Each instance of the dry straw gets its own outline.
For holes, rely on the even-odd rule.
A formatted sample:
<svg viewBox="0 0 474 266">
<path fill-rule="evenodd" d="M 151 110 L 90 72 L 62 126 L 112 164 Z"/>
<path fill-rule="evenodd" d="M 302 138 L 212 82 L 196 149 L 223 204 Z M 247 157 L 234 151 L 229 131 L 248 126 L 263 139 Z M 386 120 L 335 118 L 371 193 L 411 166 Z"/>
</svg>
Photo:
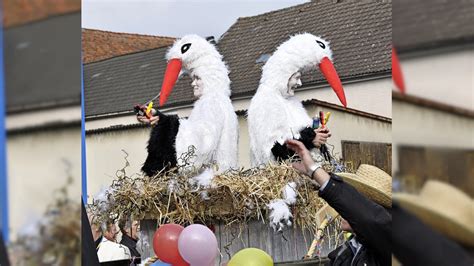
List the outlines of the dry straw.
<svg viewBox="0 0 474 266">
<path fill-rule="evenodd" d="M 175 223 L 183 225 L 199 222 L 207 224 L 217 222 L 221 222 L 225 225 L 229 226 L 233 224 L 246 224 L 250 220 L 258 220 L 267 223 L 267 204 L 273 200 L 281 198 L 283 189 L 288 182 L 293 181 L 299 184 L 297 194 L 297 202 L 292 208 L 294 222 L 304 230 L 315 232 L 318 226 L 315 222 L 319 208 L 324 205 L 324 201 L 318 197 L 314 181 L 300 174 L 291 166 L 291 162 L 276 163 L 250 169 L 234 169 L 215 175 L 210 188 L 200 188 L 191 182 L 191 178 L 199 174 L 203 169 L 195 169 L 192 165 L 195 150 L 191 147 L 188 153 L 180 157 L 178 161 L 180 166 L 168 171 L 163 171 L 152 177 L 137 174 L 132 177 L 125 172 L 129 164 L 127 159 L 125 155 L 126 166 L 117 172 L 116 178 L 106 193 L 105 201 L 95 201 L 90 207 L 98 222 L 108 218 L 117 218 L 130 215 L 138 220 L 147 219 L 156 219 L 158 224 L 169 223 Z M 205 167 L 215 167 L 214 163 Z"/>
<path fill-rule="evenodd" d="M 77 200 L 71 200 L 68 192 L 68 188 L 72 183 L 73 178 L 69 177 L 66 185 L 55 191 L 53 196 L 54 200 L 49 204 L 43 217 L 35 223 L 29 226 L 34 226 L 34 230 L 28 230 L 24 234 L 18 235 L 17 239 L 10 245 L 12 265 L 23 265 L 27 266 L 34 265 L 80 265 L 80 259 L 81 210 L 81 206 Z"/>
</svg>

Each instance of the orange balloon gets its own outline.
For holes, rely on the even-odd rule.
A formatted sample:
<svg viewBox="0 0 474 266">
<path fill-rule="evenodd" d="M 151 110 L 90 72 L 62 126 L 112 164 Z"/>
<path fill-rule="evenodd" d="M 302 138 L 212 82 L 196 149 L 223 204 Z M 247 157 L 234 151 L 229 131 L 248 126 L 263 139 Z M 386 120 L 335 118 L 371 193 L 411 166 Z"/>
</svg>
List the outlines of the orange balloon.
<svg viewBox="0 0 474 266">
<path fill-rule="evenodd" d="M 179 253 L 178 246 L 178 240 L 182 230 L 185 228 L 176 224 L 166 224 L 159 227 L 155 233 L 153 239 L 153 248 L 156 255 L 161 261 L 171 264 L 174 266 L 189 266 L 189 264 L 183 259 Z"/>
</svg>

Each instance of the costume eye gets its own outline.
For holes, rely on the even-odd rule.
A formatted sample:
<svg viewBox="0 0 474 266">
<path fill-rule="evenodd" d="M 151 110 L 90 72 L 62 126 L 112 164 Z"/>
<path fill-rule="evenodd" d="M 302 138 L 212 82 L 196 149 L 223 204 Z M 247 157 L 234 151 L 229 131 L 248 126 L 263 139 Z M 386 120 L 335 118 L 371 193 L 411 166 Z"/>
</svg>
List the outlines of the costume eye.
<svg viewBox="0 0 474 266">
<path fill-rule="evenodd" d="M 181 48 L 181 50 L 182 54 L 183 54 L 188 51 L 191 45 L 191 43 L 186 43 L 188 44 L 184 44 Z"/>
<path fill-rule="evenodd" d="M 325 44 L 323 42 L 316 40 L 316 41 L 321 48 L 324 49 L 326 48 Z"/>
</svg>

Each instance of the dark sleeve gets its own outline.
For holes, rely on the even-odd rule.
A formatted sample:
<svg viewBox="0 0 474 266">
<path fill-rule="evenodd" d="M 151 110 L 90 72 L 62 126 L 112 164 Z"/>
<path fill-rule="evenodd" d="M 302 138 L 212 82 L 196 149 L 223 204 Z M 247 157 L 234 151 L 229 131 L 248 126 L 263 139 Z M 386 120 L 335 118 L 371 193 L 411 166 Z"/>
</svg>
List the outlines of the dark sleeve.
<svg viewBox="0 0 474 266">
<path fill-rule="evenodd" d="M 81 255 L 82 265 L 99 266 L 99 262 L 95 243 L 93 239 L 91 227 L 89 221 L 85 207 L 81 197 L 81 224 L 82 222 L 81 231 L 82 236 L 81 241 L 82 246 L 81 251 Z M 1 262 L 0 265 L 4 265 Z"/>
<path fill-rule="evenodd" d="M 340 177 L 331 173 L 331 178 L 325 188 L 319 192 L 319 196 L 326 200 L 330 206 L 334 208 L 351 226 L 359 242 L 373 250 L 384 263 L 381 265 L 390 265 L 391 257 L 391 215 L 385 208 L 368 199 L 351 186 L 343 181 Z"/>
<path fill-rule="evenodd" d="M 99 247 L 99 246 L 102 241 L 102 237 L 104 236 L 100 236 L 95 242 L 95 247 L 97 251 Z"/>
<path fill-rule="evenodd" d="M 290 158 L 296 153 L 291 150 L 292 149 L 287 148 L 285 144 L 282 145 L 277 142 L 276 142 L 271 150 L 273 155 L 274 155 L 276 160 L 279 161 L 285 160 Z M 312 128 L 308 127 L 300 131 L 300 137 L 298 140 L 302 142 L 309 151 L 315 147 L 311 141 L 315 138 L 316 134 Z"/>
<path fill-rule="evenodd" d="M 435 265 L 473 265 L 474 261 L 470 257 L 458 244 L 444 237 L 427 226 L 414 216 L 403 209 L 394 202 L 391 211 L 393 220 L 392 225 L 392 240 L 393 254 L 402 265 Z"/>
<path fill-rule="evenodd" d="M 141 170 L 148 176 L 152 176 L 164 169 L 169 169 L 175 167 L 177 163 L 175 144 L 176 137 L 179 127 L 179 118 L 175 115 L 170 115 L 170 116 L 159 113 L 160 118 L 157 124 L 152 128 L 147 147 L 148 154 L 144 164 Z"/>
<path fill-rule="evenodd" d="M 10 266 L 8 265 L 10 265 L 8 257 L 8 253 L 7 252 L 6 247 L 3 241 L 4 241 L 4 239 L 1 230 L 0 233 L 0 265 Z"/>
</svg>

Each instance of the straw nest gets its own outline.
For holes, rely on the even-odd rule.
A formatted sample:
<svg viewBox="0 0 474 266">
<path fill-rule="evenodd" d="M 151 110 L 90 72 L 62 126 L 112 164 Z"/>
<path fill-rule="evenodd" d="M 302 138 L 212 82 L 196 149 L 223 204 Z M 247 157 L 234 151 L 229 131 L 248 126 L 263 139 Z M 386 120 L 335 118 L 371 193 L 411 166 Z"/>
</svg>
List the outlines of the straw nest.
<svg viewBox="0 0 474 266">
<path fill-rule="evenodd" d="M 272 200 L 281 198 L 284 187 L 288 182 L 293 181 L 298 184 L 297 201 L 292 207 L 293 221 L 303 229 L 316 230 L 316 214 L 319 208 L 325 204 L 323 200 L 317 196 L 315 182 L 298 173 L 291 165 L 291 161 L 265 165 L 257 168 L 247 169 L 234 169 L 215 175 L 209 188 L 198 187 L 190 181 L 205 168 L 216 168 L 215 164 L 197 169 L 191 165 L 194 151 L 191 146 L 189 152 L 178 159 L 178 167 L 167 171 L 163 171 L 152 177 L 135 174 L 131 176 L 126 173 L 126 169 L 129 165 L 126 151 L 125 162 L 125 167 L 116 172 L 116 178 L 108 189 L 99 197 L 93 200 L 93 204 L 88 206 L 98 222 L 108 219 L 116 219 L 123 216 L 132 217 L 137 220 L 148 219 L 156 219 L 159 224 L 168 223 L 174 223 L 185 225 L 198 222 L 205 223 L 220 221 L 227 225 L 236 224 L 244 224 L 250 220 L 260 220 L 266 224 L 267 206 Z"/>
</svg>

